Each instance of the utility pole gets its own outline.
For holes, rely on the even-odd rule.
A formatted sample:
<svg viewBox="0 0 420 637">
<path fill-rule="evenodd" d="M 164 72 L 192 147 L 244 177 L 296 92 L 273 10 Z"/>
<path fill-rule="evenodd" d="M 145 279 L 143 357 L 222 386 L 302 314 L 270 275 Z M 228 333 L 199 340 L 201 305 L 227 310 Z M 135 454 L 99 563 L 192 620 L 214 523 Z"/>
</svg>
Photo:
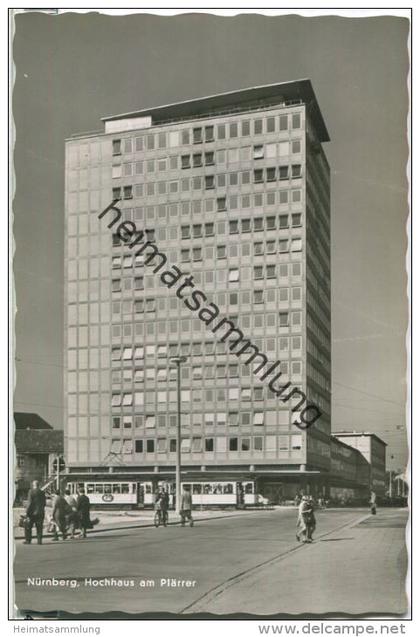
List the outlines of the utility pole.
<svg viewBox="0 0 420 637">
<path fill-rule="evenodd" d="M 176 444 L 176 459 L 175 482 L 176 513 L 180 514 L 181 488 L 181 364 L 185 363 L 187 359 L 184 357 L 178 356 L 170 358 L 171 363 L 176 366 L 177 374 L 177 417 Z"/>
</svg>

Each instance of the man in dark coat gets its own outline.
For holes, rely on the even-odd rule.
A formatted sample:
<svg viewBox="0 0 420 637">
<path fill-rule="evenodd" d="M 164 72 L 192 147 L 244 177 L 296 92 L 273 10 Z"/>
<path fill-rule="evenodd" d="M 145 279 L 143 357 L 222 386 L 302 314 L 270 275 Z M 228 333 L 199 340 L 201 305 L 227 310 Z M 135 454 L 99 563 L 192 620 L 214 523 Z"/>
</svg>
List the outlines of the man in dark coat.
<svg viewBox="0 0 420 637">
<path fill-rule="evenodd" d="M 53 519 L 56 525 L 56 531 L 54 539 L 58 540 L 58 531 L 60 531 L 62 535 L 63 540 L 66 540 L 67 536 L 67 528 L 69 523 L 69 519 L 72 514 L 72 510 L 70 506 L 67 502 L 64 496 L 64 491 L 60 490 L 56 496 L 54 500 L 52 514 Z"/>
<path fill-rule="evenodd" d="M 78 516 L 78 520 L 82 533 L 82 537 L 86 539 L 86 533 L 87 529 L 91 529 L 93 525 L 90 518 L 90 502 L 89 498 L 85 493 L 83 486 L 78 489 L 79 494 L 77 499 L 76 508 Z"/>
<path fill-rule="evenodd" d="M 192 508 L 192 498 L 191 491 L 184 488 L 181 498 L 181 505 L 180 509 L 181 519 L 181 525 L 184 526 L 187 518 L 189 521 L 191 527 L 193 523 L 191 512 Z"/>
<path fill-rule="evenodd" d="M 45 494 L 39 487 L 39 482 L 33 480 L 32 487 L 28 493 L 28 501 L 26 511 L 27 521 L 25 527 L 25 544 L 30 544 L 32 539 L 32 529 L 34 525 L 36 526 L 37 540 L 38 544 L 42 544 L 44 516 L 45 514 L 46 498 Z"/>
</svg>

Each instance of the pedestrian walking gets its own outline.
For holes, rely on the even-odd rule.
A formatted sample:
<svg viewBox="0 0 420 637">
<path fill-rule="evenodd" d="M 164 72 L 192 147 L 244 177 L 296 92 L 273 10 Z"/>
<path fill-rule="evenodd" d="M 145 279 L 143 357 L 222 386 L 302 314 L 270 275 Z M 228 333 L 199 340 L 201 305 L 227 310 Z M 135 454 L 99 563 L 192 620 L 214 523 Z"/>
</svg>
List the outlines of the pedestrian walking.
<svg viewBox="0 0 420 637">
<path fill-rule="evenodd" d="M 61 532 L 63 541 L 67 539 L 67 527 L 72 513 L 73 513 L 71 508 L 64 496 L 64 491 L 62 490 L 57 493 L 57 494 L 54 500 L 53 507 L 52 516 L 54 521 L 56 525 L 56 530 L 55 535 L 53 539 L 56 541 L 59 539 L 58 532 Z"/>
<path fill-rule="evenodd" d="M 377 510 L 376 501 L 376 493 L 372 490 L 370 495 L 370 499 L 369 501 L 371 513 L 372 515 L 376 515 Z"/>
<path fill-rule="evenodd" d="M 169 499 L 169 494 L 165 491 L 163 491 L 161 497 L 161 508 L 164 526 L 166 526 L 168 522 Z"/>
<path fill-rule="evenodd" d="M 68 526 L 70 530 L 70 539 L 74 539 L 76 531 L 78 528 L 78 522 L 77 501 L 75 496 L 71 494 L 70 488 L 66 488 L 64 496 L 66 501 L 70 508 L 68 515 Z"/>
<path fill-rule="evenodd" d="M 192 498 L 191 491 L 184 487 L 183 492 L 181 496 L 181 505 L 180 509 L 181 519 L 181 525 L 185 527 L 185 521 L 189 519 L 190 526 L 193 526 L 193 521 L 191 512 L 192 510 Z"/>
<path fill-rule="evenodd" d="M 38 481 L 33 481 L 32 486 L 28 493 L 28 500 L 26 510 L 25 535 L 25 544 L 30 544 L 32 540 L 32 529 L 34 525 L 36 526 L 37 542 L 38 544 L 42 544 L 44 518 L 45 514 L 46 498 L 45 493 L 40 489 Z"/>
<path fill-rule="evenodd" d="M 300 542 L 302 538 L 305 543 L 308 537 L 308 515 L 311 508 L 309 503 L 309 499 L 307 495 L 303 495 L 300 503 L 298 509 L 297 528 L 296 535 L 296 539 Z"/>
<path fill-rule="evenodd" d="M 83 486 L 78 489 L 78 496 L 76 504 L 76 509 L 78 517 L 78 523 L 80 527 L 81 531 L 81 537 L 86 538 L 87 534 L 87 529 L 93 528 L 93 524 L 90 518 L 90 501 L 89 497 L 85 493 Z"/>
<path fill-rule="evenodd" d="M 316 527 L 315 508 L 315 502 L 312 496 L 309 496 L 308 502 L 309 506 L 309 510 L 306 512 L 304 514 L 307 520 L 307 542 L 313 542 L 313 533 Z"/>
</svg>

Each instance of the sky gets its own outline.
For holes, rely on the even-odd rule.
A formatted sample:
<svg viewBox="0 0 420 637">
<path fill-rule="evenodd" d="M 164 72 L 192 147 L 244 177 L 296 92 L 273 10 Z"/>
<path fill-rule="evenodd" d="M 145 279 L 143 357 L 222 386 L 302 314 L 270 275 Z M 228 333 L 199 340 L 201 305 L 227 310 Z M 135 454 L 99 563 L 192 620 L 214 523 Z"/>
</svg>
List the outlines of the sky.
<svg viewBox="0 0 420 637">
<path fill-rule="evenodd" d="M 101 117 L 242 88 L 306 78 L 311 80 L 332 141 L 324 145 L 331 169 L 332 341 L 332 430 L 373 431 L 388 443 L 388 465 L 397 470 L 406 464 L 405 420 L 407 355 L 405 346 L 408 316 L 406 264 L 408 200 L 406 168 L 408 154 L 407 133 L 408 20 L 390 16 L 363 18 L 242 15 L 228 18 L 199 13 L 168 17 L 141 14 L 126 16 L 68 13 L 56 16 L 33 12 L 16 16 L 13 49 L 14 70 L 13 111 L 15 129 L 13 218 L 15 303 L 16 377 L 14 411 L 36 411 L 55 428 L 62 428 L 64 212 L 64 139 L 75 133 L 102 129 Z"/>
</svg>

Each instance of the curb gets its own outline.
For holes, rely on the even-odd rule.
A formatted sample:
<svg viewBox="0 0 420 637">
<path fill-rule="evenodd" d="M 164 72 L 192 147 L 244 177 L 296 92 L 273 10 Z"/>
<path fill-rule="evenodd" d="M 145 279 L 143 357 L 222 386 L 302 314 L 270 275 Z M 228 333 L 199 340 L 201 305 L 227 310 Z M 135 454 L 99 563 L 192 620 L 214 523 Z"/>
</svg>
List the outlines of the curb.
<svg viewBox="0 0 420 637">
<path fill-rule="evenodd" d="M 92 531 L 88 533 L 88 537 L 93 534 L 124 530 L 144 528 L 152 528 L 155 526 L 153 522 L 148 523 L 138 524 L 131 524 L 109 528 L 99 528 Z M 240 517 L 243 513 L 230 513 L 232 514 L 214 516 L 212 517 L 205 517 L 194 520 L 194 525 L 198 524 L 202 521 L 206 521 L 219 519 L 223 519 L 235 517 Z M 167 526 L 174 526 L 181 525 L 181 521 L 169 521 Z M 45 533 L 42 538 L 52 538 L 54 535 L 51 533 Z M 24 535 L 20 536 L 14 536 L 14 540 L 25 540 Z"/>
</svg>

